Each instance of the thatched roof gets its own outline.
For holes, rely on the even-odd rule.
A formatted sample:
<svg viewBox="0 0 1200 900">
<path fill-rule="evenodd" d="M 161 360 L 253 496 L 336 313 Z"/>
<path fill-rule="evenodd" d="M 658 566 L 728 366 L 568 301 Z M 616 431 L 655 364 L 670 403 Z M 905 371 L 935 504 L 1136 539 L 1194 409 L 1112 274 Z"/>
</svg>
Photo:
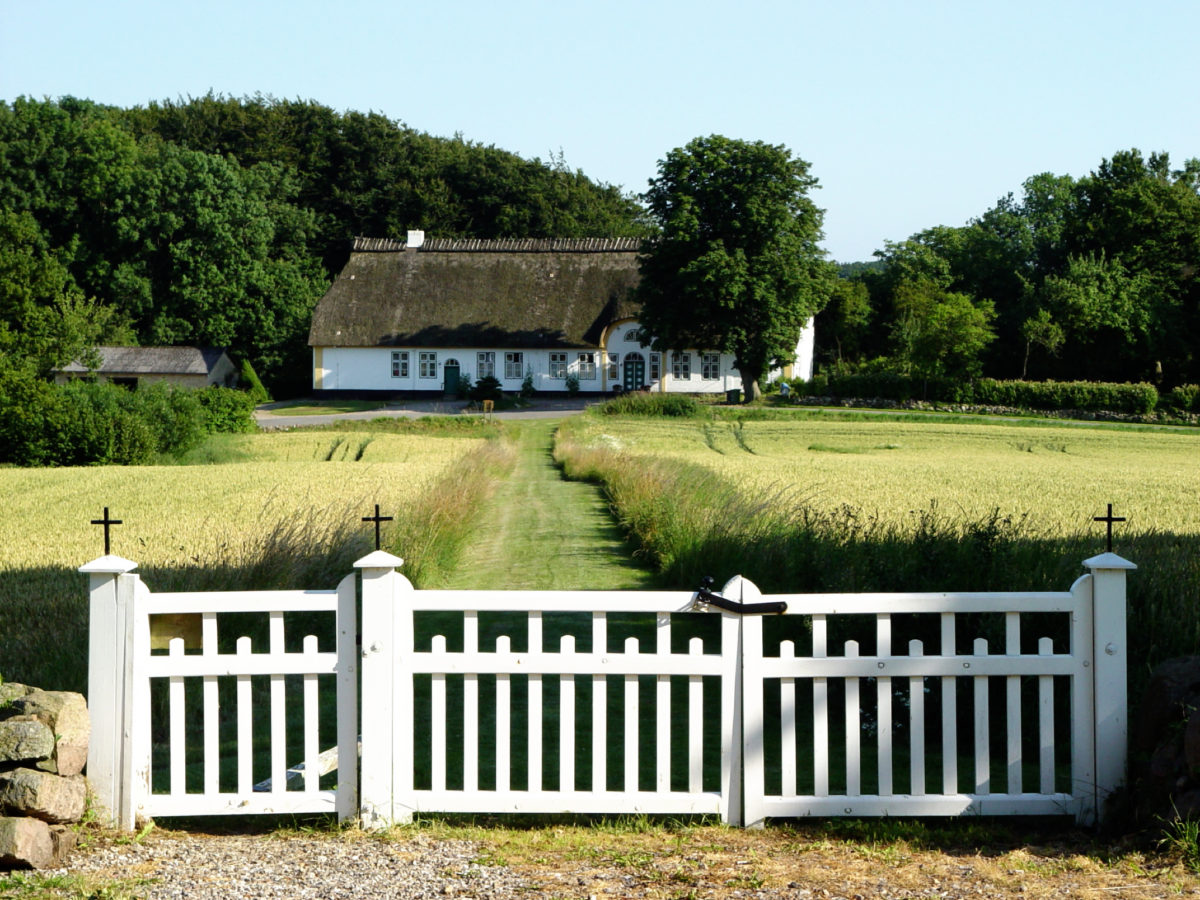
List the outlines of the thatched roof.
<svg viewBox="0 0 1200 900">
<path fill-rule="evenodd" d="M 106 375 L 208 375 L 218 363 L 224 351 L 220 349 L 185 346 L 173 347 L 124 347 L 102 346 L 96 348 L 100 359 L 99 369 L 91 370 L 76 361 L 63 367 L 62 372 L 72 374 L 82 374 L 93 371 Z"/>
<path fill-rule="evenodd" d="M 628 295 L 638 281 L 637 254 L 641 244 L 637 239 L 524 240 L 427 240 L 418 248 L 409 249 L 399 240 L 357 238 L 349 261 L 314 312 L 309 342 L 311 346 L 369 347 L 382 346 L 503 347 L 598 347 L 605 325 L 636 313 Z"/>
</svg>

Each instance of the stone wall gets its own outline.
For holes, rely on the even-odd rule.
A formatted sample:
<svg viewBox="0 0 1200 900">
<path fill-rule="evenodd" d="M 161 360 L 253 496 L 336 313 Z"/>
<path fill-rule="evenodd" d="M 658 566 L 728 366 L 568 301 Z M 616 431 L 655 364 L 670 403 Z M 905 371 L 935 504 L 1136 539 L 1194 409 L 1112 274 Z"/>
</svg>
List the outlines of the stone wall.
<svg viewBox="0 0 1200 900">
<path fill-rule="evenodd" d="M 87 759 L 90 725 L 85 698 L 79 693 L 45 691 L 16 683 L 0 683 L 0 869 L 37 868 L 58 865 L 75 844 L 75 832 L 67 826 L 81 820 L 86 809 L 87 787 L 82 771 Z"/>
</svg>

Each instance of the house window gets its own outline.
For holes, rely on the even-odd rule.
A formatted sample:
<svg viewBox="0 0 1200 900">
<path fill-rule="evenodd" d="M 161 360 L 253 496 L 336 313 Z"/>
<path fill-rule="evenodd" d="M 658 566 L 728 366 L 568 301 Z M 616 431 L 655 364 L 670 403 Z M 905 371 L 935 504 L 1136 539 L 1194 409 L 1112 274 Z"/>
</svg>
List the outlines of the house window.
<svg viewBox="0 0 1200 900">
<path fill-rule="evenodd" d="M 610 381 L 619 380 L 619 354 L 613 353 L 607 353 L 608 366 L 607 377 Z"/>
<path fill-rule="evenodd" d="M 567 354 L 564 352 L 551 352 L 549 358 L 550 377 L 557 379 L 565 379 L 567 374 Z"/>
<path fill-rule="evenodd" d="M 597 376 L 596 355 L 594 352 L 580 352 L 578 355 L 578 376 L 580 380 L 595 380 Z"/>
<path fill-rule="evenodd" d="M 523 352 L 505 352 L 505 378 L 511 380 L 520 380 L 523 376 Z"/>
<path fill-rule="evenodd" d="M 651 382 L 656 382 L 661 380 L 661 354 L 654 352 L 649 354 L 649 378 Z"/>
<path fill-rule="evenodd" d="M 437 356 L 436 352 L 426 351 L 419 352 L 419 378 L 437 378 Z"/>
<path fill-rule="evenodd" d="M 673 377 L 680 380 L 690 380 L 691 376 L 691 369 L 690 354 L 685 352 L 673 352 L 671 355 L 672 373 Z"/>
<path fill-rule="evenodd" d="M 625 332 L 623 339 L 625 342 L 640 343 L 640 330 L 636 327 L 630 329 Z"/>
<path fill-rule="evenodd" d="M 393 351 L 391 354 L 391 373 L 392 377 L 407 378 L 409 375 L 409 353 L 406 351 Z"/>
<path fill-rule="evenodd" d="M 491 351 L 477 353 L 477 378 L 481 379 L 495 376 L 495 352 Z"/>
<path fill-rule="evenodd" d="M 705 380 L 717 380 L 720 376 L 720 356 L 716 353 L 703 353 L 701 356 L 701 377 Z"/>
</svg>

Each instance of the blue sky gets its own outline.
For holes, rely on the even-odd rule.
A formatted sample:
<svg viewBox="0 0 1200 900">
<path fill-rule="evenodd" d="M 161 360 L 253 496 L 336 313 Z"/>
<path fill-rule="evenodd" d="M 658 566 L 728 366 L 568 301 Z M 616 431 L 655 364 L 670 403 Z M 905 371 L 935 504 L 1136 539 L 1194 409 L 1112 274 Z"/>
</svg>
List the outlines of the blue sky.
<svg viewBox="0 0 1200 900">
<path fill-rule="evenodd" d="M 592 4 L 522 0 L 409 4 L 374 0 L 180 3 L 138 0 L 0 0 L 0 99 L 72 95 L 121 106 L 214 93 L 313 99 L 337 109 L 374 110 L 432 135 L 454 135 L 541 159 L 557 153 L 594 179 L 641 193 L 663 155 L 694 137 L 713 133 L 785 145 L 810 164 L 821 185 L 814 198 L 825 211 L 826 250 L 838 261 L 869 259 L 874 250 L 930 225 L 962 225 L 1040 171 L 1083 176 L 1120 149 L 1167 150 L 1175 164 L 1200 155 L 1200 4 L 1196 0 L 992 2 L 668 2 L 616 0 Z"/>
</svg>

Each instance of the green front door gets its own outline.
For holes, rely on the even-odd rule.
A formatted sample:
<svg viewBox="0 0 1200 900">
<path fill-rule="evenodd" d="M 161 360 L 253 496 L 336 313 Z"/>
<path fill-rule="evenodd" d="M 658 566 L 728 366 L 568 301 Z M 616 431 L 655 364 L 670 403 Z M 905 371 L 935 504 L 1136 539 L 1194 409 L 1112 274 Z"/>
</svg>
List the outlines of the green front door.
<svg viewBox="0 0 1200 900">
<path fill-rule="evenodd" d="M 646 383 L 645 378 L 646 371 L 644 359 L 640 353 L 630 353 L 625 356 L 623 367 L 623 380 L 622 384 L 625 391 L 634 391 L 641 390 Z"/>
<path fill-rule="evenodd" d="M 444 366 L 444 391 L 447 396 L 456 396 L 459 388 L 460 365 L 454 360 L 448 360 Z"/>
</svg>

